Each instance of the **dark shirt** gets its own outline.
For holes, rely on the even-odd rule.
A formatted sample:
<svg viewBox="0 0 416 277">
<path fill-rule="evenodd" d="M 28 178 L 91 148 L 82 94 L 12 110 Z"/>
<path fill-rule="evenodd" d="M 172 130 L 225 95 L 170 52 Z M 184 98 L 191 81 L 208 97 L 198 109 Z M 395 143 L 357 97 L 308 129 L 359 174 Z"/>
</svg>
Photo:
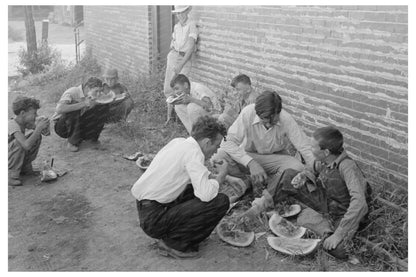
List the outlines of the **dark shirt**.
<svg viewBox="0 0 416 277">
<path fill-rule="evenodd" d="M 343 238 L 350 234 L 354 233 L 357 229 L 361 220 L 369 210 L 366 201 L 366 197 L 365 193 L 367 188 L 367 182 L 361 171 L 357 165 L 356 162 L 351 159 L 344 159 L 347 155 L 345 150 L 336 160 L 329 164 L 318 164 L 315 168 L 318 172 L 322 171 L 323 167 L 336 168 L 337 166 L 341 177 L 344 180 L 351 198 L 349 206 L 346 212 L 343 216 L 337 228 L 334 233 L 338 236 Z"/>
</svg>

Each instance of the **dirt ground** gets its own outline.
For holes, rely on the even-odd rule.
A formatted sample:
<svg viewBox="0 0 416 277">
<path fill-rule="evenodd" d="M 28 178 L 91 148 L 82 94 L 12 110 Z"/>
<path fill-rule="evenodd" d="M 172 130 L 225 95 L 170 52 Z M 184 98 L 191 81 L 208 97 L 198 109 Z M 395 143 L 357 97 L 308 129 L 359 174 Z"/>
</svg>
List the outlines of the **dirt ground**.
<svg viewBox="0 0 416 277">
<path fill-rule="evenodd" d="M 106 128 L 100 138 L 103 148 L 98 151 L 87 144 L 82 144 L 79 152 L 73 153 L 66 150 L 64 141 L 53 132 L 50 136 L 44 137 L 39 154 L 33 165 L 39 168 L 45 160 L 49 161 L 54 158 L 54 168 L 70 170 L 67 174 L 52 183 L 41 183 L 39 178 L 24 179 L 24 187 L 8 187 L 8 271 L 318 271 L 322 270 L 337 271 L 365 271 L 369 269 L 362 266 L 338 262 L 332 259 L 326 260 L 325 265 L 317 261 L 314 256 L 303 258 L 293 258 L 276 252 L 267 245 L 266 238 L 269 234 L 262 235 L 250 246 L 246 248 L 233 247 L 222 242 L 214 232 L 201 244 L 199 259 L 180 260 L 159 256 L 152 241 L 140 228 L 134 199 L 129 190 L 142 173 L 135 163 L 122 158 L 123 154 L 135 152 L 134 144 Z M 52 116 L 55 104 L 44 101 L 49 97 L 33 90 L 30 94 L 40 99 L 42 107 L 38 114 Z M 13 99 L 23 92 L 9 91 L 9 107 Z"/>
</svg>

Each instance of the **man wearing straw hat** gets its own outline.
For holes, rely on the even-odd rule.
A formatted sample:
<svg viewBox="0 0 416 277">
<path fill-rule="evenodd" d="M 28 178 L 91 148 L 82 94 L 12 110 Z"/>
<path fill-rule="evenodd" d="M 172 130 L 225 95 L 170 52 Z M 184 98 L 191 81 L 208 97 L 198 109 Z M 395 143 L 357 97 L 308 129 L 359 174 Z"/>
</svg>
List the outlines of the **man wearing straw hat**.
<svg viewBox="0 0 416 277">
<path fill-rule="evenodd" d="M 179 22 L 174 26 L 174 30 L 170 47 L 171 49 L 167 57 L 167 64 L 164 85 L 164 93 L 166 97 L 169 97 L 173 92 L 170 86 L 171 81 L 176 75 L 180 74 L 189 75 L 192 65 L 191 57 L 194 51 L 198 35 L 198 31 L 195 22 L 189 20 L 188 15 L 192 7 L 188 6 L 177 5 L 172 12 L 177 18 Z M 173 110 L 173 106 L 168 103 L 168 114 L 166 123 L 168 123 L 171 117 L 170 116 Z"/>
</svg>

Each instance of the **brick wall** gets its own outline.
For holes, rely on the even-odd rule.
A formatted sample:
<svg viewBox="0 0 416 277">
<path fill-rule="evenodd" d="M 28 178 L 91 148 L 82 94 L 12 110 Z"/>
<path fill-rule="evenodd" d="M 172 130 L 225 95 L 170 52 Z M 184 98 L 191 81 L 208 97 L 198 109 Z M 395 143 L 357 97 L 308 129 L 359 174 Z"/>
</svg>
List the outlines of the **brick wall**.
<svg viewBox="0 0 416 277">
<path fill-rule="evenodd" d="M 238 73 L 248 74 L 258 89 L 270 88 L 279 92 L 283 98 L 284 108 L 290 112 L 309 135 L 317 127 L 332 124 L 338 126 L 344 134 L 348 151 L 374 183 L 393 188 L 407 188 L 408 162 L 407 138 L 408 130 L 408 10 L 406 6 L 194 6 L 191 15 L 198 23 L 200 30 L 199 50 L 195 58 L 195 66 L 191 77 L 204 82 L 219 93 L 229 90 L 230 79 Z"/>
<path fill-rule="evenodd" d="M 98 59 L 99 63 L 103 68 L 110 67 L 114 67 L 122 71 L 127 70 L 133 74 L 140 72 L 147 74 L 150 70 L 149 66 L 152 58 L 152 46 L 151 25 L 149 21 L 150 11 L 148 6 L 144 5 L 138 6 L 84 6 L 85 37 L 87 47 L 91 48 L 93 55 Z"/>
</svg>

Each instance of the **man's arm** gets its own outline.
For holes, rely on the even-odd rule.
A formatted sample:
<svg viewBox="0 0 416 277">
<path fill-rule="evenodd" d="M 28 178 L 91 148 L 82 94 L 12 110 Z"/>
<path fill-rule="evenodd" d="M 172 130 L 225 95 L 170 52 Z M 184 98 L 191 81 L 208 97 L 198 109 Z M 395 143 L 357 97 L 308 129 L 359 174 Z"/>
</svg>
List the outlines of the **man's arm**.
<svg viewBox="0 0 416 277">
<path fill-rule="evenodd" d="M 194 151 L 190 151 L 185 155 L 184 160 L 186 161 L 185 166 L 187 172 L 188 172 L 194 191 L 195 196 L 199 198 L 202 202 L 208 202 L 217 196 L 219 188 L 219 182 L 214 179 L 209 179 L 210 174 L 209 170 L 205 167 L 203 159 L 199 154 Z M 219 177 L 224 178 L 225 177 Z"/>
<path fill-rule="evenodd" d="M 194 52 L 196 41 L 194 38 L 190 37 L 189 36 L 187 43 L 187 50 L 182 60 L 174 69 L 175 74 L 180 74 L 181 71 L 186 63 L 191 57 L 193 52 Z"/>
<path fill-rule="evenodd" d="M 227 133 L 226 142 L 224 139 L 221 144 L 221 149 L 231 156 L 231 158 L 242 165 L 247 166 L 252 159 L 245 151 L 240 145 L 241 145 L 245 137 L 246 133 L 246 124 L 250 124 L 245 119 L 245 115 L 248 110 L 243 110 L 234 122 L 230 127 Z"/>
<path fill-rule="evenodd" d="M 282 119 L 287 130 L 289 139 L 295 147 L 301 154 L 304 159 L 305 159 L 306 165 L 312 172 L 313 170 L 314 163 L 315 159 L 312 152 L 312 148 L 309 140 L 305 133 L 301 129 L 297 123 L 294 119 L 290 114 L 286 113 Z"/>
<path fill-rule="evenodd" d="M 44 119 L 40 119 L 34 130 L 31 135 L 27 138 L 25 136 L 21 131 L 18 131 L 13 134 L 17 142 L 21 145 L 23 149 L 27 151 L 31 149 L 35 143 L 36 141 L 41 135 L 42 130 L 48 126 L 49 124 L 49 120 L 45 118 Z"/>
<path fill-rule="evenodd" d="M 71 104 L 68 103 L 68 101 L 63 101 L 58 103 L 56 108 L 56 112 L 59 114 L 63 114 L 68 113 L 74 111 L 80 110 L 84 108 L 91 108 L 95 106 L 96 104 L 97 103 L 93 100 L 87 97 L 86 97 L 84 101 L 82 102 Z"/>
<path fill-rule="evenodd" d="M 347 210 L 334 233 L 329 237 L 327 238 L 328 242 L 324 243 L 324 247 L 330 249 L 334 248 L 346 237 L 354 234 L 358 227 L 361 220 L 368 211 L 365 195 L 366 187 L 366 180 L 353 160 L 345 159 L 339 166 L 340 176 L 344 179 L 351 197 L 350 204 Z"/>
</svg>

